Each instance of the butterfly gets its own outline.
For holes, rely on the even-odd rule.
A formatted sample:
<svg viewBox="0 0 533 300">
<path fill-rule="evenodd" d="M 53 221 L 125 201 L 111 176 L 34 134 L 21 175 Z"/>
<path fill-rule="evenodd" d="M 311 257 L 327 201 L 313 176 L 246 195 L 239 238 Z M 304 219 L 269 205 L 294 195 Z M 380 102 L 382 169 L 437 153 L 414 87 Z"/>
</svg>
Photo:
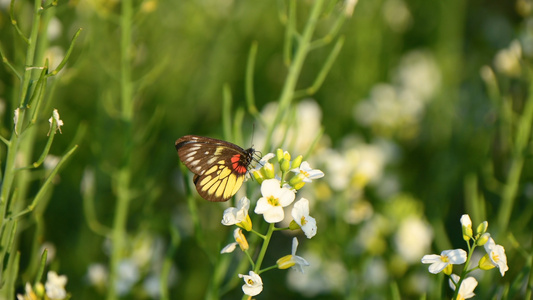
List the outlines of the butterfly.
<svg viewBox="0 0 533 300">
<path fill-rule="evenodd" d="M 187 135 L 176 140 L 175 145 L 179 158 L 192 173 L 194 173 L 193 181 L 200 196 L 209 201 L 219 202 L 228 200 L 235 195 L 242 185 L 251 163 L 254 159 L 254 155 L 256 151 L 252 148 L 244 149 L 234 144 L 221 140 L 193 135 Z"/>
</svg>

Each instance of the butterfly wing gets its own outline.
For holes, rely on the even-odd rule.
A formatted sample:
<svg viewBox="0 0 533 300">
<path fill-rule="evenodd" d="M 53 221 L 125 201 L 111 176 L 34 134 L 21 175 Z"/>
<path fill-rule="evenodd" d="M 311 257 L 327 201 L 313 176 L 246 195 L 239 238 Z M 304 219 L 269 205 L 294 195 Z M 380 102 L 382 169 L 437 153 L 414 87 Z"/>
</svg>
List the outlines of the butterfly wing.
<svg viewBox="0 0 533 300">
<path fill-rule="evenodd" d="M 195 174 L 193 181 L 199 194 L 205 199 L 211 201 L 226 201 L 232 197 L 241 187 L 246 173 L 253 157 L 254 150 L 252 148 L 245 150 L 236 145 L 225 141 L 192 135 L 188 135 L 181 138 L 176 141 L 176 148 L 181 161 L 187 166 L 189 170 Z"/>
</svg>

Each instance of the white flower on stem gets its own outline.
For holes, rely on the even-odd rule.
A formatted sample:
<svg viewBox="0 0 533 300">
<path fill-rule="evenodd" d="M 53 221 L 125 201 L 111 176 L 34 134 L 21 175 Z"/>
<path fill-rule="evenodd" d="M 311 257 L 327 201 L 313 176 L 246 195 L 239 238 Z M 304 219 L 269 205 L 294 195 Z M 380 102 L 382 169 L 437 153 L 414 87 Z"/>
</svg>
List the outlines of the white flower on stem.
<svg viewBox="0 0 533 300">
<path fill-rule="evenodd" d="M 467 253 L 462 249 L 455 249 L 453 250 L 446 250 L 442 251 L 440 255 L 433 254 L 429 255 L 424 255 L 421 262 L 425 264 L 431 264 L 429 267 L 429 273 L 437 274 L 445 269 L 445 274 L 451 274 L 452 265 L 465 263 L 467 258 Z"/>
<path fill-rule="evenodd" d="M 226 226 L 230 226 L 236 224 L 244 228 L 248 231 L 251 230 L 251 221 L 248 215 L 248 211 L 250 206 L 250 200 L 246 197 L 242 197 L 238 202 L 236 207 L 230 207 L 225 210 L 223 216 L 221 223 Z"/>
<path fill-rule="evenodd" d="M 55 122 L 57 127 L 56 128 L 57 131 L 58 129 L 61 134 L 61 126 L 65 125 L 64 124 L 62 120 L 61 120 L 57 109 L 54 109 L 53 112 L 52 117 L 50 117 L 49 121 L 50 125 L 50 129 L 48 135 L 50 134 L 53 128 L 53 122 Z"/>
<path fill-rule="evenodd" d="M 459 288 L 458 295 L 457 299 L 467 299 L 471 298 L 475 296 L 474 290 L 478 284 L 477 280 L 473 277 L 466 277 L 462 282 L 460 287 Z M 460 278 L 459 276 L 455 274 L 451 274 L 449 282 L 450 286 L 454 291 L 456 290 L 456 286 Z"/>
<path fill-rule="evenodd" d="M 500 245 L 495 244 L 494 240 L 490 237 L 487 242 L 483 245 L 492 263 L 495 266 L 499 268 L 502 278 L 508 269 L 507 260 L 504 247 Z"/>
<path fill-rule="evenodd" d="M 304 273 L 303 268 L 303 266 L 309 266 L 309 264 L 305 259 L 301 257 L 296 255 L 296 251 L 298 246 L 298 241 L 296 237 L 293 238 L 292 250 L 291 255 L 287 255 L 279 259 L 278 258 L 277 264 L 279 269 L 286 269 L 290 267 L 294 268 L 301 272 L 302 273 Z"/>
<path fill-rule="evenodd" d="M 303 181 L 308 183 L 313 181 L 311 180 L 321 178 L 325 175 L 324 174 L 321 170 L 316 169 L 312 169 L 307 161 L 303 161 L 299 167 L 297 168 L 292 169 L 291 171 L 297 174 L 301 174 L 305 175 Z"/>
<path fill-rule="evenodd" d="M 65 289 L 64 289 L 67 282 L 67 277 L 64 275 L 59 276 L 56 272 L 50 270 L 47 274 L 47 281 L 45 284 L 46 295 L 51 299 L 56 300 L 60 300 L 66 298 L 67 294 Z"/>
<path fill-rule="evenodd" d="M 25 293 L 24 295 L 20 294 L 17 294 L 17 300 L 34 300 L 38 299 L 36 294 L 33 290 L 32 286 L 28 281 L 25 285 Z"/>
<path fill-rule="evenodd" d="M 307 238 L 311 238 L 316 235 L 317 229 L 316 221 L 314 217 L 309 216 L 309 202 L 306 198 L 302 198 L 294 204 L 292 211 L 292 216 L 294 220 L 300 227 L 305 234 Z"/>
<path fill-rule="evenodd" d="M 242 287 L 243 292 L 247 295 L 251 296 L 255 296 L 262 292 L 263 286 L 262 280 L 260 276 L 251 270 L 248 275 L 239 274 L 239 277 L 243 279 L 245 283 Z"/>
<path fill-rule="evenodd" d="M 262 182 L 261 189 L 262 196 L 258 201 L 254 211 L 258 214 L 263 214 L 265 221 L 269 223 L 276 223 L 282 221 L 284 217 L 284 212 L 283 208 L 291 204 L 295 198 L 294 192 L 285 187 L 283 188 L 280 187 L 280 181 L 276 179 L 269 179 Z"/>
</svg>

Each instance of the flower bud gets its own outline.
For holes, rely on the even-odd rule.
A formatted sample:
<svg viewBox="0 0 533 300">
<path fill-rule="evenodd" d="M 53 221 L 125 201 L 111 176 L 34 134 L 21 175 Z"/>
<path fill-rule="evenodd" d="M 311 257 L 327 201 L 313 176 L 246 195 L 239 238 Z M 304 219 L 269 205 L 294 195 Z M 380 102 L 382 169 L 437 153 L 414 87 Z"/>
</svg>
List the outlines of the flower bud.
<svg viewBox="0 0 533 300">
<path fill-rule="evenodd" d="M 482 236 L 478 238 L 476 242 L 477 245 L 482 246 L 486 244 L 490 237 L 490 235 L 489 233 L 485 233 L 481 235 Z"/>
<path fill-rule="evenodd" d="M 35 285 L 35 293 L 39 298 L 40 300 L 45 294 L 45 288 L 43 284 L 39 282 Z"/>
<path fill-rule="evenodd" d="M 290 162 L 291 158 L 291 156 L 289 152 L 288 151 L 284 151 L 283 155 L 283 159 Z"/>
<path fill-rule="evenodd" d="M 252 222 L 249 215 L 247 213 L 246 218 L 246 219 L 242 221 L 241 222 L 236 224 L 238 226 L 246 230 L 247 231 L 251 231 L 252 227 Z"/>
<path fill-rule="evenodd" d="M 271 179 L 275 178 L 275 172 L 274 165 L 271 163 L 266 163 L 261 170 L 262 170 L 263 174 L 266 179 Z"/>
<path fill-rule="evenodd" d="M 478 225 L 478 226 L 476 230 L 476 233 L 479 235 L 486 233 L 488 227 L 488 223 L 489 222 L 485 221 Z"/>
<path fill-rule="evenodd" d="M 305 181 L 303 180 L 306 178 L 304 174 L 300 173 L 296 174 L 298 175 L 292 177 L 289 181 L 289 186 L 290 184 L 293 188 L 294 187 L 300 183 Z"/>
<path fill-rule="evenodd" d="M 490 259 L 488 254 L 486 254 L 479 260 L 479 264 L 478 265 L 480 269 L 485 270 L 489 270 L 495 267 L 495 266 Z"/>
<path fill-rule="evenodd" d="M 303 157 L 302 155 L 299 155 L 292 161 L 291 168 L 296 168 L 300 167 L 301 163 L 302 163 Z"/>
<path fill-rule="evenodd" d="M 465 241 L 469 241 L 472 237 L 473 234 L 472 229 L 472 223 L 470 218 L 468 214 L 463 214 L 460 220 L 462 227 L 463 238 Z"/>
<path fill-rule="evenodd" d="M 292 255 L 287 255 L 283 257 L 279 259 L 278 259 L 276 263 L 279 269 L 287 269 L 295 265 Z"/>
<path fill-rule="evenodd" d="M 256 170 L 252 171 L 252 174 L 255 180 L 260 184 L 266 179 L 264 175 L 263 174 L 262 169 L 260 170 Z"/>
<path fill-rule="evenodd" d="M 280 164 L 280 168 L 283 173 L 285 173 L 289 171 L 290 167 L 290 160 L 283 159 Z"/>
<path fill-rule="evenodd" d="M 282 160 L 284 155 L 284 151 L 280 148 L 279 147 L 276 151 L 276 157 L 278 162 L 282 162 L 280 161 Z"/>
<path fill-rule="evenodd" d="M 299 189 L 303 188 L 306 183 L 305 182 L 301 182 L 292 187 L 296 190 L 300 190 Z"/>
</svg>

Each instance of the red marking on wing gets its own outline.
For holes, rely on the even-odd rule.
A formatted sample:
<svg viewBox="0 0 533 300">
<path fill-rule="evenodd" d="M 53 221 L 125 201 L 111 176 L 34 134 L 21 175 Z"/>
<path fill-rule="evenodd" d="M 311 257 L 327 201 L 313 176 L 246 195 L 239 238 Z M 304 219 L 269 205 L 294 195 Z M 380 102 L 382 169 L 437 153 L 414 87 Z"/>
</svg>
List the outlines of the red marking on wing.
<svg viewBox="0 0 533 300">
<path fill-rule="evenodd" d="M 232 167 L 234 171 L 240 174 L 243 174 L 247 172 L 247 170 L 246 166 L 243 166 L 240 162 L 241 155 L 240 154 L 236 154 L 231 157 L 231 159 Z"/>
</svg>

